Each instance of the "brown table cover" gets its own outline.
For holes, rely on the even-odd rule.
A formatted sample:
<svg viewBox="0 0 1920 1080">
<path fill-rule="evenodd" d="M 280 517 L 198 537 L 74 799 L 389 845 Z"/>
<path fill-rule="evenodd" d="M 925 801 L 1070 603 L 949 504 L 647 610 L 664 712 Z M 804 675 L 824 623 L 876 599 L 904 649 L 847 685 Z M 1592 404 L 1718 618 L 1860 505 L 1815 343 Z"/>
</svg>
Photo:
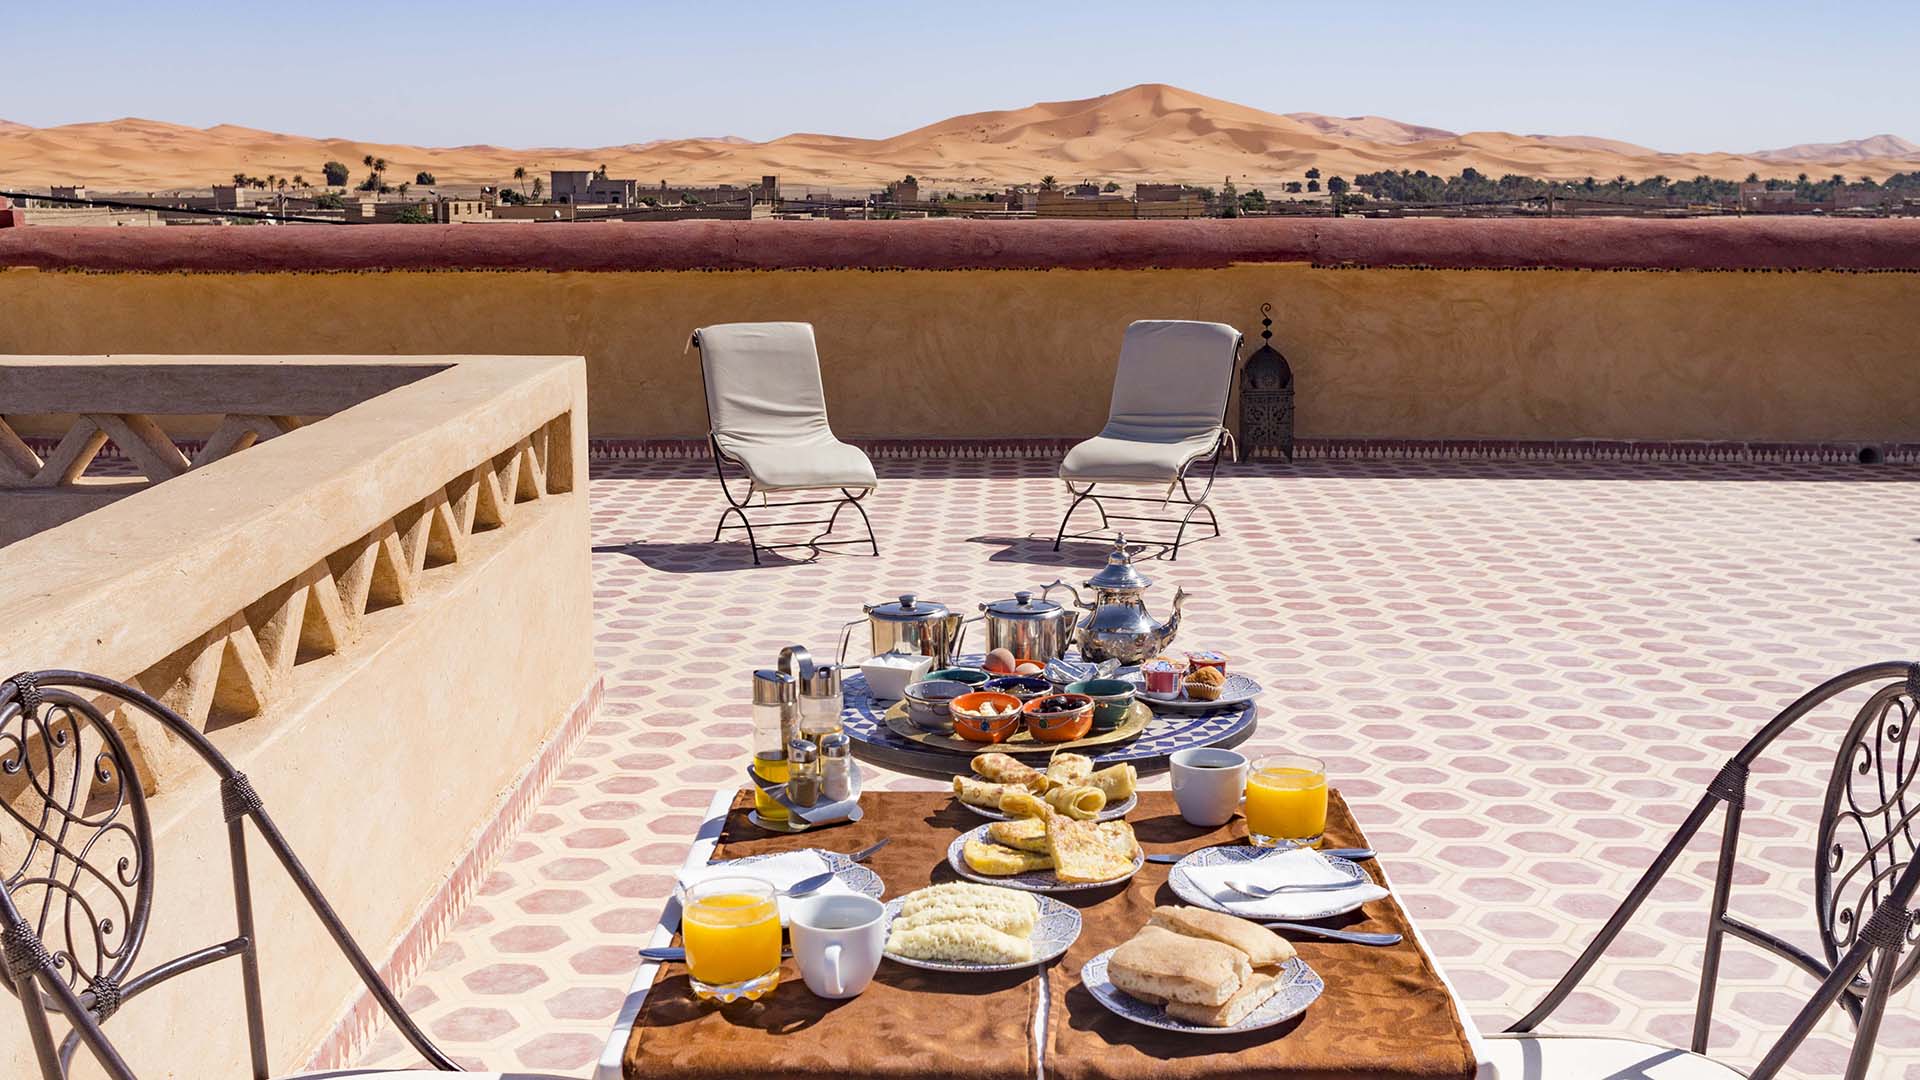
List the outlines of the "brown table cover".
<svg viewBox="0 0 1920 1080">
<path fill-rule="evenodd" d="M 779 988 L 760 1002 L 719 1008 L 693 999 L 683 964 L 664 964 L 629 1037 L 623 1065 L 627 1080 L 765 1080 L 872 1077 L 1050 1080 L 1177 1080 L 1261 1075 L 1303 1080 L 1471 1079 L 1476 1065 L 1454 1004 L 1428 957 L 1413 942 L 1407 917 L 1394 898 L 1377 901 L 1337 923 L 1354 929 L 1400 931 L 1409 940 L 1389 949 L 1296 940 L 1299 952 L 1327 982 L 1327 990 L 1302 1018 L 1246 1036 L 1186 1036 L 1135 1025 L 1106 1011 L 1080 984 L 1079 970 L 1090 957 L 1131 937 L 1157 904 L 1179 902 L 1165 884 L 1170 867 L 1149 862 L 1125 887 L 1054 895 L 1083 910 L 1084 932 L 1067 955 L 1045 970 L 976 977 L 924 972 L 883 961 L 872 987 L 858 998 L 832 1003 L 809 994 L 789 959 Z M 940 793 L 868 792 L 863 821 L 795 835 L 768 834 L 745 820 L 751 797 L 737 799 L 715 853 L 716 859 L 813 847 L 850 853 L 889 835 L 894 841 L 870 860 L 890 898 L 935 882 L 955 879 L 944 858 L 952 838 L 983 820 Z M 1188 851 L 1245 836 L 1243 820 L 1209 831 L 1182 822 L 1168 792 L 1141 792 L 1139 808 L 1127 816 L 1147 852 Z M 1365 840 L 1337 791 L 1329 801 L 1328 846 L 1364 846 Z M 1034 1024 L 1040 993 L 1049 994 L 1044 1069 L 1037 1068 Z"/>
</svg>

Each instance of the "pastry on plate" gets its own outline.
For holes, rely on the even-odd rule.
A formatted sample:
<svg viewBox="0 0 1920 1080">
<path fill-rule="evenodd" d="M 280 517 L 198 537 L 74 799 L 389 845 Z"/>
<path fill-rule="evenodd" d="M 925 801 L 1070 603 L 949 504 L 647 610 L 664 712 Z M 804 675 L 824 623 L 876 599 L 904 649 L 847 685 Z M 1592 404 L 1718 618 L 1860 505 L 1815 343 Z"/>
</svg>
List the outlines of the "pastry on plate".
<svg viewBox="0 0 1920 1080">
<path fill-rule="evenodd" d="M 909 959 L 992 964 L 1026 963 L 1034 958 L 1031 935 L 1038 918 L 1038 902 L 1029 894 L 993 886 L 965 883 L 951 883 L 918 890 L 902 898 L 900 911 L 890 926 L 886 952 Z"/>
<path fill-rule="evenodd" d="M 1196 667 L 1189 671 L 1184 680 L 1183 685 L 1187 695 L 1190 699 L 1202 701 L 1214 701 L 1219 699 L 1224 688 L 1226 677 L 1219 669 L 1208 667 Z"/>
<path fill-rule="evenodd" d="M 996 805 L 1002 812 L 1014 817 L 1046 818 L 1052 811 L 1050 804 L 1029 791 L 1009 789 L 1002 794 Z"/>
<path fill-rule="evenodd" d="M 976 872 L 988 876 L 1007 876 L 1049 868 L 1054 864 L 1051 854 L 1023 851 L 984 841 L 975 839 L 966 841 L 963 848 L 963 858 L 967 865 Z"/>
<path fill-rule="evenodd" d="M 1025 793 L 1025 788 L 1012 788 L 1008 785 L 966 776 L 954 776 L 952 784 L 953 792 L 963 803 L 988 808 L 998 808 L 1003 798 L 1010 790 Z"/>
<path fill-rule="evenodd" d="M 988 752 L 976 756 L 969 762 L 974 772 L 992 782 L 1023 787 L 1035 791 L 1044 791 L 1049 785 L 1046 775 L 1039 770 L 1027 765 L 1010 755 L 998 752 Z"/>
<path fill-rule="evenodd" d="M 1082 820 L 1093 820 L 1107 804 L 1107 797 L 1099 788 L 1088 786 L 1060 786 L 1052 789 L 1045 795 L 1045 801 L 1059 812 L 1069 817 Z"/>
<path fill-rule="evenodd" d="M 1137 782 L 1137 771 L 1134 765 L 1127 763 L 1120 763 L 1092 773 L 1084 781 L 1087 785 L 1099 788 L 1105 796 L 1108 805 L 1120 804 L 1135 794 Z"/>
<path fill-rule="evenodd" d="M 1084 755 L 1064 752 L 1053 754 L 1044 775 L 1050 787 L 1071 786 L 1083 783 L 1094 771 L 1092 759 Z"/>
<path fill-rule="evenodd" d="M 1056 876 L 1061 883 L 1082 884 L 1105 882 L 1124 877 L 1134 869 L 1133 856 L 1124 852 L 1137 846 L 1131 828 L 1123 819 L 1106 822 L 1083 821 L 1056 814 L 1046 819 L 1048 849 Z"/>
<path fill-rule="evenodd" d="M 1116 987 L 1131 996 L 1153 1004 L 1179 1003 L 1210 1008 L 1225 1005 L 1236 995 L 1252 973 L 1246 954 L 1231 946 L 1205 939 L 1190 938 L 1150 924 L 1112 953 L 1108 965 L 1108 976 Z"/>
<path fill-rule="evenodd" d="M 1021 817 L 1007 821 L 995 822 L 988 826 L 988 835 L 995 842 L 1014 849 L 1044 854 L 1048 853 L 1046 825 L 1044 818 L 1036 817 Z"/>
<path fill-rule="evenodd" d="M 951 911 L 969 907 L 999 907 L 1023 913 L 1029 922 L 1038 921 L 1039 903 L 1031 893 L 987 884 L 957 881 L 920 888 L 903 897 L 900 914 L 903 918 L 930 910 Z"/>
</svg>

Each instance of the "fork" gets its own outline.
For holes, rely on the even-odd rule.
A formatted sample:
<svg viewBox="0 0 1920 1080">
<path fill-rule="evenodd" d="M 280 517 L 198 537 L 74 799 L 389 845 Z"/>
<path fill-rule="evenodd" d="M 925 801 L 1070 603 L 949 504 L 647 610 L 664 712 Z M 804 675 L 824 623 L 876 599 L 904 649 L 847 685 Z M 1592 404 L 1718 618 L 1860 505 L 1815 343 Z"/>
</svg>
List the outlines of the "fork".
<svg viewBox="0 0 1920 1080">
<path fill-rule="evenodd" d="M 1228 888 L 1245 895 L 1257 898 L 1263 898 L 1283 894 L 1309 893 L 1339 891 L 1352 888 L 1361 883 L 1356 881 L 1317 883 L 1291 883 L 1267 886 L 1241 881 L 1228 880 L 1223 882 Z"/>
</svg>

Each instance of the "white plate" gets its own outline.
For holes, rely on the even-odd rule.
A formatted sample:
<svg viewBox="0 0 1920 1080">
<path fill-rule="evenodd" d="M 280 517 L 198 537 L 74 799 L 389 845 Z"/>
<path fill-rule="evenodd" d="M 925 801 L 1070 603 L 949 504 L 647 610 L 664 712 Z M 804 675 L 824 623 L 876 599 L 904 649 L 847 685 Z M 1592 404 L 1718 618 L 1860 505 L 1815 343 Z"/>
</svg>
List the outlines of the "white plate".
<svg viewBox="0 0 1920 1080">
<path fill-rule="evenodd" d="M 1097 814 L 1095 821 L 1106 821 L 1122 817 L 1138 806 L 1137 793 L 1118 803 L 1109 805 Z M 987 808 L 964 802 L 956 798 L 955 801 L 969 810 L 983 817 L 998 821 L 1014 820 L 1014 815 L 1010 815 L 996 808 Z"/>
<path fill-rule="evenodd" d="M 1176 1032 L 1199 1035 L 1235 1035 L 1266 1028 L 1294 1018 L 1304 1012 L 1324 992 L 1324 980 L 1298 956 L 1286 962 L 1278 976 L 1283 985 L 1275 994 L 1235 1025 L 1224 1027 L 1198 1025 L 1170 1017 L 1162 1006 L 1146 1003 L 1130 996 L 1113 985 L 1108 976 L 1108 962 L 1115 949 L 1109 949 L 1088 961 L 1081 971 L 1082 983 L 1101 1005 L 1118 1016 L 1140 1024 Z"/>
<path fill-rule="evenodd" d="M 966 973 L 987 973 L 1011 971 L 1048 963 L 1060 956 L 1077 940 L 1082 928 L 1082 916 L 1078 910 L 1048 896 L 1040 895 L 1035 897 L 1039 905 L 1039 918 L 1030 937 L 1034 951 L 1034 959 L 1025 963 L 997 964 L 911 959 L 890 953 L 883 954 L 889 959 L 901 964 L 926 970 Z M 892 921 L 898 914 L 906 897 L 900 897 L 888 902 L 886 912 L 890 934 Z"/>
<path fill-rule="evenodd" d="M 1052 869 L 1036 870 L 1014 875 L 996 876 L 981 874 L 967 865 L 964 858 L 964 845 L 969 840 L 992 842 L 988 832 L 990 825 L 982 825 L 956 838 L 948 849 L 948 864 L 961 876 L 972 881 L 1039 893 L 1081 891 L 1108 887 L 1128 880 L 1136 874 L 1144 863 L 1144 854 L 1137 853 L 1130 869 L 1125 874 L 1106 881 L 1089 883 L 1061 883 Z"/>
<path fill-rule="evenodd" d="M 877 873 L 862 863 L 856 863 L 842 853 L 812 849 L 826 864 L 835 877 L 855 893 L 877 899 L 884 893 L 884 884 Z M 753 864 L 788 853 L 767 853 L 707 864 L 711 867 L 739 868 L 742 876 L 753 877 L 752 868 Z M 780 903 L 782 925 L 787 923 L 786 904 Z"/>
<path fill-rule="evenodd" d="M 1247 917 L 1224 906 L 1196 885 L 1186 873 L 1192 868 L 1251 862 L 1289 850 L 1283 847 L 1259 848 L 1244 844 L 1204 848 L 1189 854 L 1173 866 L 1169 873 L 1168 884 L 1181 899 L 1192 905 L 1219 912 Z M 1321 905 L 1291 916 L 1290 921 L 1306 921 L 1331 917 L 1356 910 L 1370 900 L 1378 898 L 1377 890 L 1354 888 L 1315 893 L 1299 893 L 1289 897 L 1290 902 Z M 1372 879 L 1359 864 L 1344 859 L 1322 856 L 1330 867 L 1350 877 L 1356 886 L 1372 885 Z"/>
<path fill-rule="evenodd" d="M 1188 698 L 1183 688 L 1177 697 L 1163 697 L 1146 692 L 1143 679 L 1136 670 L 1134 674 L 1115 676 L 1134 684 L 1139 699 L 1153 708 L 1189 712 L 1202 712 L 1245 705 L 1263 691 L 1261 685 L 1249 677 L 1238 673 L 1229 674 L 1217 700 L 1205 701 Z"/>
</svg>

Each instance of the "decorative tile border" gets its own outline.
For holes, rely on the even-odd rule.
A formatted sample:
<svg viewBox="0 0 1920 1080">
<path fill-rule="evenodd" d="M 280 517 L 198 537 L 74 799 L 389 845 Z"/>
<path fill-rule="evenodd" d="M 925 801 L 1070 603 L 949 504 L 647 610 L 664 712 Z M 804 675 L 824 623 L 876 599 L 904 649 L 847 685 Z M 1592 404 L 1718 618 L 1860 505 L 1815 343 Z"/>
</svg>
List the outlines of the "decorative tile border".
<svg viewBox="0 0 1920 1080">
<path fill-rule="evenodd" d="M 1920 443 L 1883 444 L 1594 440 L 1523 441 L 1510 440 L 1301 439 L 1295 443 L 1295 460 L 1504 460 L 1799 464 L 1920 464 Z M 1057 459 L 1078 441 L 1071 439 L 851 439 L 871 456 L 883 460 L 946 460 Z M 589 456 L 594 460 L 709 460 L 708 443 L 697 439 L 589 439 Z M 1275 460 L 1278 454 L 1265 451 L 1247 455 L 1253 460 Z M 1863 462 L 1862 454 L 1878 454 L 1878 461 Z"/>
<path fill-rule="evenodd" d="M 380 976 L 398 997 L 403 997 L 491 871 L 498 857 L 534 812 L 584 736 L 604 694 L 605 678 L 596 676 L 532 761 L 509 786 L 496 814 L 479 828 L 474 840 L 441 887 L 423 905 L 379 969 Z M 297 1072 L 343 1068 L 356 1060 L 387 1018 L 371 995 L 363 989 L 353 996 L 350 1005 Z"/>
</svg>

